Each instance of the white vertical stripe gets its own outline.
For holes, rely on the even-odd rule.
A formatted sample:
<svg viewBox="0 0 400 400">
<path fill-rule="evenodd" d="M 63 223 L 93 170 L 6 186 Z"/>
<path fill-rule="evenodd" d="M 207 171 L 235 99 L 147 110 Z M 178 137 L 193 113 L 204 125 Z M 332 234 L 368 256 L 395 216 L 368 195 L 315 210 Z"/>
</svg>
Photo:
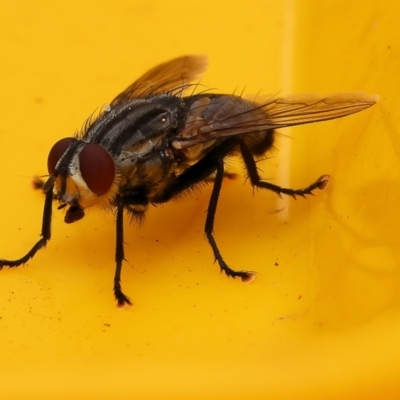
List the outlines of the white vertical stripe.
<svg viewBox="0 0 400 400">
<path fill-rule="evenodd" d="M 284 94 L 292 93 L 293 87 L 294 61 L 295 32 L 296 0 L 283 0 L 283 19 L 282 48 L 281 87 Z M 291 187 L 291 178 L 290 174 L 291 164 L 291 138 L 282 138 L 279 143 L 279 162 L 276 180 L 276 184 L 283 187 Z M 278 209 L 284 208 L 278 215 L 283 219 L 287 219 L 289 214 L 290 200 L 289 196 L 284 196 L 279 201 Z M 290 137 L 291 128 L 284 128 L 284 134 Z"/>
</svg>

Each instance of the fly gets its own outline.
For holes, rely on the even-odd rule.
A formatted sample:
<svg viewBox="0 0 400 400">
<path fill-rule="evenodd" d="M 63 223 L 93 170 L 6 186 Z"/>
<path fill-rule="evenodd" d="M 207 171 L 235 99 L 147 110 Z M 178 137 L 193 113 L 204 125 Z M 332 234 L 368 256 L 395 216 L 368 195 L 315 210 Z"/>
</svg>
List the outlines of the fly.
<svg viewBox="0 0 400 400">
<path fill-rule="evenodd" d="M 272 97 L 260 104 L 235 95 L 215 94 L 207 92 L 184 95 L 198 86 L 192 82 L 200 77 L 206 66 L 206 58 L 201 56 L 184 56 L 157 66 L 146 73 L 115 98 L 96 118 L 89 118 L 81 132 L 56 142 L 49 152 L 47 163 L 49 175 L 46 182 L 37 180 L 36 185 L 44 190 L 45 198 L 40 239 L 26 255 L 16 260 L 0 259 L 0 267 L 16 267 L 26 263 L 51 239 L 52 203 L 57 200 L 60 209 L 67 207 L 65 223 L 73 223 L 83 218 L 88 207 L 100 207 L 116 214 L 116 226 L 115 271 L 113 289 L 118 306 L 131 305 L 129 297 L 124 294 L 121 287 L 121 271 L 124 258 L 124 238 L 123 217 L 124 211 L 139 220 L 143 219 L 148 206 L 165 203 L 203 182 L 212 182 L 213 186 L 205 222 L 205 234 L 221 270 L 229 277 L 250 281 L 255 277 L 255 272 L 231 269 L 222 257 L 213 234 L 214 220 L 225 171 L 225 158 L 235 156 L 242 158 L 251 186 L 294 197 L 309 195 L 316 189 L 324 189 L 329 181 L 329 175 L 323 175 L 304 189 L 284 188 L 262 180 L 257 169 L 256 160 L 264 155 L 273 145 L 275 129 L 338 118 L 361 111 L 375 104 L 378 98 L 364 93 L 343 93 L 325 97 L 312 95 Z"/>
</svg>

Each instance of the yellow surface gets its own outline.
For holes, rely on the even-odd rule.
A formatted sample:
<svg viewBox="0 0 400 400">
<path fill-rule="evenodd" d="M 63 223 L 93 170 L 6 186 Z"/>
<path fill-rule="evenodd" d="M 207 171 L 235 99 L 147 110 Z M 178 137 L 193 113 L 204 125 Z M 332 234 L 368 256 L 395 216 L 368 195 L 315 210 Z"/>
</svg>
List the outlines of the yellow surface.
<svg viewBox="0 0 400 400">
<path fill-rule="evenodd" d="M 43 202 L 41 194 L 31 190 L 30 177 L 46 173 L 47 152 L 58 139 L 72 134 L 96 108 L 104 105 L 148 68 L 182 54 L 199 53 L 209 55 L 210 66 L 202 82 L 223 92 L 268 93 L 362 91 L 381 94 L 381 102 L 370 110 L 340 120 L 282 130 L 273 157 L 259 166 L 274 183 L 302 187 L 326 172 L 333 177 L 328 189 L 307 200 L 279 200 L 271 193 L 253 190 L 242 178 L 224 183 L 216 221 L 216 237 L 224 256 L 233 268 L 257 270 L 259 278 L 248 286 L 220 274 L 202 232 L 210 188 L 189 199 L 152 209 L 143 227 L 126 226 L 126 263 L 123 270 L 123 288 L 134 300 L 134 307 L 123 311 L 116 308 L 112 293 L 114 266 L 114 228 L 112 215 L 92 213 L 79 223 L 64 225 L 62 210 L 54 213 L 52 242 L 24 267 L 0 272 L 0 378 L 1 399 L 158 399 L 395 399 L 400 397 L 400 329 L 399 202 L 400 194 L 399 83 L 400 37 L 398 31 L 400 9 L 395 2 L 369 1 L 158 1 L 2 2 L 0 20 L 1 53 L 0 140 L 1 229 L 0 256 L 10 258 L 22 256 L 38 238 Z"/>
</svg>

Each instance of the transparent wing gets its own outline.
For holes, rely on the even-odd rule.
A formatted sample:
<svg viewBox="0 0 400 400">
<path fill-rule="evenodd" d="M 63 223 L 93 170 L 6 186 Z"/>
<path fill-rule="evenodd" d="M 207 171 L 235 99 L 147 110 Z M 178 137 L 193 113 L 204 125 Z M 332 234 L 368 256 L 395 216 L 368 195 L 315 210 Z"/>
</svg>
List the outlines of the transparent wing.
<svg viewBox="0 0 400 400">
<path fill-rule="evenodd" d="M 361 111 L 374 105 L 378 100 L 378 96 L 359 92 L 354 93 L 343 93 L 326 96 L 308 94 L 275 98 L 271 98 L 260 104 L 246 100 L 236 96 L 220 96 L 210 97 L 206 96 L 198 98 L 191 106 L 185 127 L 174 141 L 173 146 L 177 148 L 187 148 L 191 146 L 221 137 L 259 132 L 267 130 L 340 118 Z"/>
<path fill-rule="evenodd" d="M 191 55 L 177 58 L 154 67 L 142 76 L 121 93 L 112 101 L 111 105 L 115 105 L 130 99 L 137 98 L 145 98 L 153 94 L 164 93 L 174 89 L 179 89 L 183 90 L 190 82 L 201 77 L 207 66 L 207 57 L 200 55 Z"/>
</svg>

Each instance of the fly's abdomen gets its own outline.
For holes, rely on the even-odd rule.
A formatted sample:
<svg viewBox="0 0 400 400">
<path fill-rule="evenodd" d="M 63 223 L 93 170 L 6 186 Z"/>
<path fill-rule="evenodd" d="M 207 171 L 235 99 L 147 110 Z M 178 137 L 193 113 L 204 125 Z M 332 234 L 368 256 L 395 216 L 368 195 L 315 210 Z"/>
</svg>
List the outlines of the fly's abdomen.
<svg viewBox="0 0 400 400">
<path fill-rule="evenodd" d="M 274 130 L 266 127 L 265 122 L 269 117 L 262 107 L 256 103 L 244 99 L 238 96 L 229 95 L 203 94 L 185 98 L 188 108 L 185 126 L 179 132 L 172 144 L 175 148 L 180 149 L 186 153 L 190 159 L 200 158 L 211 149 L 230 136 L 240 136 L 254 156 L 261 156 L 272 146 L 274 137 Z"/>
<path fill-rule="evenodd" d="M 247 134 L 242 136 L 242 140 L 246 143 L 247 146 L 254 156 L 259 157 L 265 154 L 268 150 L 272 148 L 274 140 L 274 130 L 270 129 L 252 134 Z"/>
</svg>

